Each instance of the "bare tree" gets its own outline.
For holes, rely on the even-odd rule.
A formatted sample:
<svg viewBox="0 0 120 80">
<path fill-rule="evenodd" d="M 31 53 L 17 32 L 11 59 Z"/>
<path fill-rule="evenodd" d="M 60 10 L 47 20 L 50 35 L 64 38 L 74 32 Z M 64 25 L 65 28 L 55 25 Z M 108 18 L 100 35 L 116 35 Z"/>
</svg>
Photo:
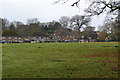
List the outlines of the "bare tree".
<svg viewBox="0 0 120 80">
<path fill-rule="evenodd" d="M 120 30 L 119 32 L 120 28 L 119 23 L 115 22 L 117 21 L 112 22 L 114 21 L 107 23 L 106 23 L 103 25 L 98 27 L 99 32 L 102 32 L 106 33 L 106 37 L 109 37 L 107 36 L 111 37 L 112 40 L 120 40 Z"/>
<path fill-rule="evenodd" d="M 91 15 L 99 15 L 105 11 L 107 11 L 109 13 L 116 12 L 114 11 L 120 10 L 120 1 L 114 0 L 96 0 L 92 1 L 92 2 L 88 8 L 89 9 L 84 10 L 88 13 L 91 13 Z"/>
<path fill-rule="evenodd" d="M 38 19 L 36 18 L 31 18 L 27 20 L 27 24 L 34 24 L 39 23 Z"/>
<path fill-rule="evenodd" d="M 79 5 L 78 5 L 80 1 L 81 0 L 76 0 L 75 2 L 70 5 L 73 6 L 79 7 Z M 70 0 L 59 0 L 54 3 L 57 3 L 61 2 L 65 3 L 69 1 Z"/>
<path fill-rule="evenodd" d="M 111 23 L 106 23 L 103 25 L 98 27 L 98 29 L 101 33 L 103 31 L 107 33 L 111 33 L 112 28 Z"/>
<path fill-rule="evenodd" d="M 88 24 L 90 21 L 91 20 L 90 17 L 81 15 L 76 15 L 72 17 L 70 21 L 71 21 L 71 25 L 73 25 L 70 27 L 76 28 L 79 36 L 79 40 L 82 34 L 80 29 L 81 29 L 83 25 L 88 25 Z"/>
<path fill-rule="evenodd" d="M 85 8 L 85 12 L 90 13 L 88 14 L 92 16 L 95 15 L 99 15 L 103 13 L 104 12 L 111 13 L 115 13 L 113 12 L 117 13 L 117 20 L 119 23 L 120 19 L 120 1 L 118 0 L 88 0 L 90 3 L 89 7 L 86 9 Z M 77 0 L 72 4 L 70 5 L 73 6 L 79 7 L 79 2 L 80 4 L 81 0 Z M 70 0 L 59 0 L 55 2 L 57 3 L 61 2 L 65 3 Z"/>
<path fill-rule="evenodd" d="M 10 25 L 10 22 L 6 19 L 4 19 L 6 18 L 2 19 L 2 30 L 7 30 Z"/>
<path fill-rule="evenodd" d="M 13 21 L 14 26 L 16 27 L 20 25 L 24 25 L 25 24 L 19 21 Z"/>
<path fill-rule="evenodd" d="M 109 12 L 114 12 L 112 11 L 120 10 L 120 1 L 118 0 L 87 0 L 91 2 L 90 6 L 89 6 L 87 11 L 93 14 L 94 12 L 95 15 L 99 15 L 99 14 L 103 13 L 103 11 L 107 8 L 109 8 Z M 75 2 L 70 5 L 73 6 L 79 6 L 79 2 L 80 4 L 81 0 L 76 0 Z M 59 0 L 54 3 L 58 3 L 62 1 L 64 3 L 68 2 L 70 0 Z"/>
<path fill-rule="evenodd" d="M 87 0 L 91 3 L 90 4 L 86 10 L 85 8 L 85 12 L 89 15 L 91 16 L 98 15 L 99 15 L 105 12 L 108 14 L 116 14 L 117 17 L 115 17 L 115 21 L 117 25 L 115 26 L 114 26 L 118 33 L 116 34 L 120 34 L 120 0 Z M 74 2 L 71 6 L 74 6 L 79 7 L 79 2 L 80 4 L 81 0 L 78 0 Z M 60 0 L 55 3 L 57 3 L 61 1 L 64 3 L 65 3 L 70 0 Z M 120 40 L 120 36 L 118 36 L 118 40 Z"/>
<path fill-rule="evenodd" d="M 84 25 L 88 25 L 88 24 L 91 20 L 89 16 L 81 15 L 76 15 L 72 17 L 70 21 L 71 21 L 71 23 L 72 27 L 76 27 L 79 32 L 80 32 L 80 28 Z"/>
<path fill-rule="evenodd" d="M 61 22 L 62 27 L 67 28 L 70 20 L 70 18 L 66 16 L 62 16 L 59 20 L 60 24 Z"/>
</svg>

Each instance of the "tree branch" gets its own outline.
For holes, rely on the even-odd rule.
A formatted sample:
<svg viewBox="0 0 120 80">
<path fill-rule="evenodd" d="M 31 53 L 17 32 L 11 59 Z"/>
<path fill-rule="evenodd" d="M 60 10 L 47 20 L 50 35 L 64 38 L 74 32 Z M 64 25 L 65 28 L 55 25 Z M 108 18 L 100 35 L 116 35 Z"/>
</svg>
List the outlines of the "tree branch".
<svg viewBox="0 0 120 80">
<path fill-rule="evenodd" d="M 58 3 L 62 0 L 57 0 L 59 1 L 57 1 L 53 3 Z"/>
<path fill-rule="evenodd" d="M 70 6 L 78 6 L 78 3 L 81 1 L 79 0 L 75 2 Z"/>
</svg>

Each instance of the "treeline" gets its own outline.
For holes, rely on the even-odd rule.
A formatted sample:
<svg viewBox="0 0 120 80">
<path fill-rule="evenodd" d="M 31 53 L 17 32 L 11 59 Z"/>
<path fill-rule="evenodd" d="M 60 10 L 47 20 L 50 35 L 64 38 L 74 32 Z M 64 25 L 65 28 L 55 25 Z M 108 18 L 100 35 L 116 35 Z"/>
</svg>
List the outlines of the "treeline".
<svg viewBox="0 0 120 80">
<path fill-rule="evenodd" d="M 54 36 L 78 36 L 82 37 L 82 36 L 95 34 L 96 35 L 97 33 L 99 41 L 103 41 L 107 38 L 106 37 L 110 39 L 111 40 L 116 41 L 120 41 L 120 37 L 119 36 L 120 34 L 117 23 L 115 22 L 110 22 L 103 24 L 105 25 L 99 26 L 98 31 L 95 31 L 95 27 L 93 27 L 89 26 L 89 22 L 91 21 L 90 17 L 83 15 L 85 16 L 81 15 L 76 15 L 70 18 L 65 16 L 64 16 L 59 19 L 59 21 L 55 21 L 44 23 L 38 22 L 40 21 L 36 18 L 28 19 L 26 24 L 23 23 L 19 21 L 16 21 L 10 22 L 6 19 L 2 19 L 2 25 L 3 23 L 2 29 L 3 33 L 2 31 L 2 36 L 16 36 L 25 37 L 32 36 L 30 37 L 34 36 L 47 37 L 52 38 L 54 34 Z M 82 27 L 85 25 L 87 27 Z"/>
<path fill-rule="evenodd" d="M 41 23 L 37 21 L 38 22 L 34 22 L 34 21 L 35 20 L 31 19 L 33 22 L 31 22 L 26 24 L 20 23 L 22 22 L 11 23 L 7 26 L 3 26 L 2 30 L 3 32 L 2 36 L 17 36 L 24 37 L 33 36 L 50 37 L 51 34 L 59 33 L 59 35 L 62 31 L 62 33 L 67 33 L 68 31 L 68 33 L 72 31 L 71 29 L 62 27 L 62 26 L 59 22 L 55 21 L 46 23 Z M 67 34 L 63 34 L 65 35 Z M 18 24 L 19 23 L 21 24 Z"/>
<path fill-rule="evenodd" d="M 80 35 L 76 33 L 79 32 L 80 32 L 80 28 L 84 25 L 87 25 L 89 22 L 90 20 L 91 19 L 84 15 L 76 15 L 70 18 L 66 16 L 62 16 L 59 20 L 60 21 L 55 21 L 44 23 L 38 22 L 40 21 L 36 18 L 28 19 L 26 24 L 23 23 L 19 21 L 16 21 L 10 22 L 6 19 L 2 19 L 3 21 L 3 29 L 2 27 L 3 34 L 1 35 L 6 36 L 13 36 L 13 32 L 14 33 L 16 37 L 16 35 L 23 37 L 32 36 L 46 36 L 51 37 L 51 35 L 56 34 L 58 36 L 66 36 L 70 35 L 68 36 L 73 35 L 78 36 Z M 12 34 L 9 33 L 11 32 Z"/>
<path fill-rule="evenodd" d="M 99 35 L 99 40 L 103 40 L 107 37 L 109 37 L 111 40 L 116 41 L 120 41 L 120 30 L 119 32 L 120 28 L 120 23 L 115 21 L 110 21 L 108 22 L 103 25 L 98 27 Z"/>
</svg>

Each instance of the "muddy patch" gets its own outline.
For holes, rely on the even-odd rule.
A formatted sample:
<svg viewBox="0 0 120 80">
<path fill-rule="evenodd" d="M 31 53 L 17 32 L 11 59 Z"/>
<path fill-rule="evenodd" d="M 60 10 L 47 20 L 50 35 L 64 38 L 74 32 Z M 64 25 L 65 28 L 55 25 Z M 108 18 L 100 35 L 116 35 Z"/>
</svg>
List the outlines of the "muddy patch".
<svg viewBox="0 0 120 80">
<path fill-rule="evenodd" d="M 79 71 L 81 69 L 73 68 L 66 68 L 66 70 L 71 71 Z M 73 74 L 72 72 L 71 74 Z"/>
<path fill-rule="evenodd" d="M 37 47 L 40 48 L 42 47 Z"/>
<path fill-rule="evenodd" d="M 63 60 L 52 60 L 52 62 L 66 62 Z"/>
</svg>

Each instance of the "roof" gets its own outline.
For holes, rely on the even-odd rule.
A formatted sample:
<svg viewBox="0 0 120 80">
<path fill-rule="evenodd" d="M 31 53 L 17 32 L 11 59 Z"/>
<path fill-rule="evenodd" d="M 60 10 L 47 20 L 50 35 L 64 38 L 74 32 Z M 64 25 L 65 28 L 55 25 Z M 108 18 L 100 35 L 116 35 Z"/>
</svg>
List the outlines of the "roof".
<svg viewBox="0 0 120 80">
<path fill-rule="evenodd" d="M 91 32 L 93 33 L 84 33 L 82 36 L 84 37 L 80 39 L 86 39 L 90 38 L 93 39 L 97 39 L 98 36 L 96 32 Z"/>
</svg>

